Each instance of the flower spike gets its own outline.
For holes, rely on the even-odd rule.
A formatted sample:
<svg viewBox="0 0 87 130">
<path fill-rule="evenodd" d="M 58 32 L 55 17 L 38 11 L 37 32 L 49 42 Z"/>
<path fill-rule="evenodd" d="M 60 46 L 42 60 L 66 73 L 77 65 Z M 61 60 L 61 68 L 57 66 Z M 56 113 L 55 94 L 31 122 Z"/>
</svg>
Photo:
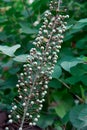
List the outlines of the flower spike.
<svg viewBox="0 0 87 130">
<path fill-rule="evenodd" d="M 14 99 L 14 103 L 12 103 L 12 106 L 11 115 L 7 116 L 9 117 L 9 123 L 13 123 L 20 124 L 19 126 L 19 130 L 22 130 L 25 123 L 25 122 L 29 123 L 29 126 L 33 126 L 36 125 L 37 122 L 40 117 L 40 112 L 43 106 L 43 102 L 45 101 L 45 96 L 47 93 L 48 86 L 48 82 L 52 79 L 52 75 L 54 68 L 54 67 L 57 62 L 58 56 L 61 46 L 62 41 L 63 43 L 64 33 L 66 29 L 66 24 L 65 19 L 69 17 L 68 15 L 65 15 L 60 12 L 60 5 L 61 1 L 58 2 L 58 0 L 54 0 L 50 2 L 50 6 L 49 10 L 45 12 L 43 25 L 40 28 L 37 36 L 34 42 L 32 43 L 36 46 L 30 50 L 30 54 L 27 58 L 27 60 L 26 64 L 23 65 L 24 69 L 23 73 L 20 74 L 18 82 L 16 86 L 18 89 L 18 98 L 16 99 Z"/>
</svg>

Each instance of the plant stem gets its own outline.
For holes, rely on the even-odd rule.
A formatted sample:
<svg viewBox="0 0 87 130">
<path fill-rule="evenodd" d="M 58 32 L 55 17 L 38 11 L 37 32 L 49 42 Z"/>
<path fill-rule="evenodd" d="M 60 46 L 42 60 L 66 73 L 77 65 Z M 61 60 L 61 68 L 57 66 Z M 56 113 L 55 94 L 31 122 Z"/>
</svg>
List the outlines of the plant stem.
<svg viewBox="0 0 87 130">
<path fill-rule="evenodd" d="M 69 93 L 73 94 L 81 103 L 84 103 L 84 99 L 83 99 L 76 94 L 75 94 L 72 92 Z M 72 88 L 69 86 L 64 82 L 60 79 L 58 79 L 59 83 L 60 81 L 64 86 L 70 90 Z"/>
<path fill-rule="evenodd" d="M 26 115 L 26 114 L 28 107 L 30 99 L 29 97 L 28 100 L 26 104 L 26 107 L 25 107 L 23 116 L 21 125 L 20 126 L 22 129 L 23 127 L 24 122 Z M 33 83 L 32 88 L 29 94 L 30 97 L 33 91 L 33 88 L 37 79 L 37 73 Z"/>
<path fill-rule="evenodd" d="M 59 0 L 58 3 L 58 12 L 60 10 L 60 6 L 61 0 Z"/>
</svg>

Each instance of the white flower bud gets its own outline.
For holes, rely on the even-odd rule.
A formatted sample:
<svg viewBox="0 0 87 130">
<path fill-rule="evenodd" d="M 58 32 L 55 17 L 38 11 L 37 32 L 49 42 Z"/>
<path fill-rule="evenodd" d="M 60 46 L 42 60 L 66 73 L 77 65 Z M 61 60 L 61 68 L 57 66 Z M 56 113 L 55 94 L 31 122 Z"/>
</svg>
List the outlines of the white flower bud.
<svg viewBox="0 0 87 130">
<path fill-rule="evenodd" d="M 28 124 L 31 126 L 34 124 L 31 122 Z"/>
<path fill-rule="evenodd" d="M 34 127 L 36 124 L 34 121 L 33 123 Z"/>
<path fill-rule="evenodd" d="M 19 119 L 21 117 L 18 115 L 15 116 Z"/>
<path fill-rule="evenodd" d="M 16 84 L 16 87 L 19 87 L 19 84 Z"/>
<path fill-rule="evenodd" d="M 30 115 L 30 119 L 31 118 L 34 116 Z"/>
<path fill-rule="evenodd" d="M 23 76 L 25 74 L 22 73 L 19 75 Z"/>
<path fill-rule="evenodd" d="M 29 116 L 29 113 L 26 113 L 26 116 Z"/>
<path fill-rule="evenodd" d="M 10 118 L 9 123 L 12 123 L 14 121 L 11 119 Z"/>
<path fill-rule="evenodd" d="M 34 103 L 34 101 L 31 101 L 32 106 Z"/>
<path fill-rule="evenodd" d="M 13 116 L 9 115 L 8 114 L 8 118 L 11 118 Z"/>
<path fill-rule="evenodd" d="M 41 49 L 44 50 L 44 48 L 45 47 L 41 46 Z"/>
<path fill-rule="evenodd" d="M 5 130 L 9 130 L 9 128 L 7 127 L 5 127 Z"/>
<path fill-rule="evenodd" d="M 37 115 L 37 118 L 40 118 L 40 115 Z"/>
<path fill-rule="evenodd" d="M 35 118 L 34 121 L 38 121 L 38 118 Z"/>
<path fill-rule="evenodd" d="M 25 92 L 27 92 L 27 89 L 24 89 Z"/>
<path fill-rule="evenodd" d="M 25 102 L 21 105 L 26 106 L 26 103 Z"/>
<path fill-rule="evenodd" d="M 48 86 L 48 85 L 44 85 L 44 86 L 47 90 Z"/>
<path fill-rule="evenodd" d="M 19 98 L 22 99 L 22 96 L 20 94 Z"/>
</svg>

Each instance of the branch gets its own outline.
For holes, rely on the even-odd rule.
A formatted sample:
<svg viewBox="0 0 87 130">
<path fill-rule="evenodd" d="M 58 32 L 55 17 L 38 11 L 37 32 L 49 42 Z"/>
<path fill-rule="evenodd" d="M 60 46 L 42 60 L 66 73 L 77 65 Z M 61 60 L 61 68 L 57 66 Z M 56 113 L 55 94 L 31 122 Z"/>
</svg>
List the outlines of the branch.
<svg viewBox="0 0 87 130">
<path fill-rule="evenodd" d="M 75 96 L 81 103 L 84 103 L 85 102 L 84 99 L 83 99 L 76 94 L 73 94 L 75 93 L 68 91 Z M 66 88 L 70 90 L 72 88 L 60 79 L 57 80 L 62 83 Z"/>
<path fill-rule="evenodd" d="M 58 12 L 60 9 L 61 0 L 59 0 L 58 3 Z"/>
</svg>

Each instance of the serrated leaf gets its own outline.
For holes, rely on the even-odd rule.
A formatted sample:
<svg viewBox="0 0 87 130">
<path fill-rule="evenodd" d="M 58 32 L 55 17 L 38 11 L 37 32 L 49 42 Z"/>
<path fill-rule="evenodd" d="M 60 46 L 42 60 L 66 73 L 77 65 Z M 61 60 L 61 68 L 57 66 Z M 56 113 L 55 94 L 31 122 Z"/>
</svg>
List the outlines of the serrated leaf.
<svg viewBox="0 0 87 130">
<path fill-rule="evenodd" d="M 15 52 L 16 52 L 17 49 L 21 47 L 22 46 L 18 44 L 11 47 L 7 46 L 4 46 L 0 45 L 0 51 L 4 54 L 9 55 L 7 56 L 13 57 Z"/>
</svg>

